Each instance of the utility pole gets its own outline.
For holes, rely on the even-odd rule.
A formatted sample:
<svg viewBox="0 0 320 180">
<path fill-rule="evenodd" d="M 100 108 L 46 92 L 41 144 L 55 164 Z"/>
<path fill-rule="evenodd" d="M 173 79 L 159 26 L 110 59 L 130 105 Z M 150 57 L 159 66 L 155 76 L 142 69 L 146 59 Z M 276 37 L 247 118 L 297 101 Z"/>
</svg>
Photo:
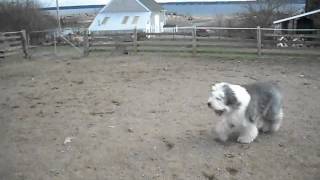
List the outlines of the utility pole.
<svg viewBox="0 0 320 180">
<path fill-rule="evenodd" d="M 57 17 L 58 29 L 59 35 L 61 32 L 61 24 L 60 19 L 59 8 L 59 4 L 58 0 L 56 0 L 56 9 Z"/>
<path fill-rule="evenodd" d="M 64 40 L 76 49 L 78 52 L 83 53 L 82 50 L 81 50 L 77 47 L 71 42 L 62 35 L 62 32 L 60 20 L 59 8 L 59 4 L 58 0 L 56 0 L 56 6 L 57 20 L 58 26 L 57 37 L 62 38 Z"/>
</svg>

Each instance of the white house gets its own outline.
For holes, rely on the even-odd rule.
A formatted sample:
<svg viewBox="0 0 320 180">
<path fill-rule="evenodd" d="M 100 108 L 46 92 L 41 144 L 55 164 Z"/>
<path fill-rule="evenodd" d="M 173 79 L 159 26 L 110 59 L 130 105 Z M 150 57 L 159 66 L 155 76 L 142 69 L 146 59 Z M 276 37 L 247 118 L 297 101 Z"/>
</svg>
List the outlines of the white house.
<svg viewBox="0 0 320 180">
<path fill-rule="evenodd" d="M 136 28 L 138 31 L 149 32 L 163 32 L 163 26 L 166 20 L 165 17 L 165 10 L 157 3 L 153 0 L 111 0 L 98 14 L 90 26 L 89 29 L 90 32 L 103 31 L 125 31 L 132 30 Z"/>
</svg>

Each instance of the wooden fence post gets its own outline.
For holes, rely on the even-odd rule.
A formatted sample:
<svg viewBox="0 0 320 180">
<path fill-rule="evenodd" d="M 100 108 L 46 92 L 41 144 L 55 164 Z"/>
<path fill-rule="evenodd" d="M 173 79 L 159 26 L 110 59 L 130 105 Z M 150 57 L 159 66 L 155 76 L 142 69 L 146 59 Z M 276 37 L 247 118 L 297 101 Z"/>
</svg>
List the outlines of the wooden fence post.
<svg viewBox="0 0 320 180">
<path fill-rule="evenodd" d="M 84 33 L 84 43 L 83 56 L 85 57 L 89 56 L 89 40 L 88 35 L 88 31 L 87 29 Z"/>
<path fill-rule="evenodd" d="M 262 39 L 261 34 L 261 29 L 259 25 L 257 28 L 257 52 L 258 56 L 261 56 L 261 37 Z"/>
<path fill-rule="evenodd" d="M 197 53 L 197 46 L 196 41 L 197 43 L 196 36 L 196 26 L 194 26 L 192 30 L 192 54 L 194 57 Z"/>
<path fill-rule="evenodd" d="M 55 57 L 57 54 L 57 34 L 58 33 L 54 32 L 54 51 Z"/>
<path fill-rule="evenodd" d="M 137 54 L 138 50 L 138 43 L 137 45 L 138 37 L 137 28 L 134 29 L 133 39 L 134 53 Z"/>
<path fill-rule="evenodd" d="M 29 50 L 28 46 L 28 42 L 26 32 L 27 31 L 23 30 L 21 32 L 21 37 L 22 41 L 23 51 L 25 55 L 24 57 L 26 58 L 30 58 L 28 48 Z"/>
<path fill-rule="evenodd" d="M 1 42 L 0 40 L 0 58 L 5 58 L 5 51 L 3 45 L 4 47 L 4 40 L 2 40 L 1 39 L 5 38 L 4 37 L 3 33 L 0 32 L 0 38 Z"/>
<path fill-rule="evenodd" d="M 172 40 L 176 39 L 175 38 L 175 29 L 172 29 Z"/>
<path fill-rule="evenodd" d="M 30 47 L 30 42 L 31 36 L 30 38 L 30 33 L 26 34 L 27 36 L 27 43 Z"/>
</svg>

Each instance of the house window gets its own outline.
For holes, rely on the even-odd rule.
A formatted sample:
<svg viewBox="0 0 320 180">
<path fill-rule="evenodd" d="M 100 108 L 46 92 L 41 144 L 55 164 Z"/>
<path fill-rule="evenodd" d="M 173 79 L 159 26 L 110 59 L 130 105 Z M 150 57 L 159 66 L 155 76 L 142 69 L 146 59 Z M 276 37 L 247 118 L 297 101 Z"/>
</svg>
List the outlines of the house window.
<svg viewBox="0 0 320 180">
<path fill-rule="evenodd" d="M 128 22 L 129 16 L 125 16 L 123 19 L 122 24 L 126 24 Z"/>
<path fill-rule="evenodd" d="M 139 19 L 139 16 L 135 16 L 132 22 L 132 24 L 137 24 Z"/>
<path fill-rule="evenodd" d="M 102 21 L 101 25 L 103 25 L 107 23 L 110 18 L 111 17 L 104 17 L 104 19 Z"/>
</svg>

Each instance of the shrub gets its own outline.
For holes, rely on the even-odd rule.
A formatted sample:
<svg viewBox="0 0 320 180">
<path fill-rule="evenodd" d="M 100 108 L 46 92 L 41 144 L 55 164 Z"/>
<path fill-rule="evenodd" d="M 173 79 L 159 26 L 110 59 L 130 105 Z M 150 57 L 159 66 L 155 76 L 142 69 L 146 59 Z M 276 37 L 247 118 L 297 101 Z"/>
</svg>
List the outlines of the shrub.
<svg viewBox="0 0 320 180">
<path fill-rule="evenodd" d="M 239 15 L 240 22 L 240 26 L 245 27 L 251 27 L 253 28 L 258 26 L 263 27 L 271 27 L 273 23 L 273 21 L 283 18 L 291 16 L 296 10 L 291 5 L 291 4 L 290 0 L 257 0 L 257 2 L 255 3 L 250 3 L 249 5 L 245 6 L 246 9 L 247 10 Z"/>
<path fill-rule="evenodd" d="M 35 0 L 5 0 L 0 2 L 0 31 L 18 31 L 22 29 L 25 29 L 30 32 L 30 31 L 41 30 L 51 28 L 56 26 L 56 22 L 54 17 L 48 15 L 41 11 L 39 7 L 39 3 Z"/>
</svg>

